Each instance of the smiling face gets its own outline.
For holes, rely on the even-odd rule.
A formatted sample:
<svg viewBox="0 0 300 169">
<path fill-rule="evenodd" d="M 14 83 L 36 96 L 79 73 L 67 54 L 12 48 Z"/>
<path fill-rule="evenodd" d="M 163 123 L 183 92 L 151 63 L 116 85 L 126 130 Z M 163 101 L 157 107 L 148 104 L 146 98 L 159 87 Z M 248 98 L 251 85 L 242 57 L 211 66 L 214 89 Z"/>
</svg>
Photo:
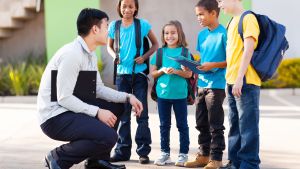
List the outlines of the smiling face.
<svg viewBox="0 0 300 169">
<path fill-rule="evenodd" d="M 135 1 L 133 0 L 122 0 L 120 5 L 120 9 L 119 9 L 121 14 L 123 18 L 128 19 L 129 19 L 133 18 L 137 10 L 137 8 L 135 4 Z"/>
<path fill-rule="evenodd" d="M 216 13 L 215 11 L 210 12 L 203 7 L 201 6 L 197 6 L 195 7 L 195 11 L 197 18 L 197 19 L 200 24 L 200 25 L 205 27 L 211 25 L 211 23 L 215 20 L 216 16 L 215 17 Z"/>
<path fill-rule="evenodd" d="M 233 8 L 235 5 L 235 4 L 234 0 L 217 0 L 219 8 L 226 14 L 232 14 L 233 12 Z"/>
<path fill-rule="evenodd" d="M 178 31 L 175 26 L 176 25 L 169 25 L 165 26 L 165 27 L 163 31 L 164 39 L 164 40 L 168 47 L 173 48 L 177 47 L 178 45 L 179 36 L 178 35 Z"/>
</svg>

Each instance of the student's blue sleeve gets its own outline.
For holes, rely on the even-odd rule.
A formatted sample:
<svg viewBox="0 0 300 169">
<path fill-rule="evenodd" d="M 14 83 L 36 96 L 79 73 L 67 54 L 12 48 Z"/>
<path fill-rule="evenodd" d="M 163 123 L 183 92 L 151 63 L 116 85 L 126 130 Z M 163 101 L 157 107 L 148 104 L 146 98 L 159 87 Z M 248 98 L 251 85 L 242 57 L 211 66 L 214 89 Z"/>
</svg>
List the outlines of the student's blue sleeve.
<svg viewBox="0 0 300 169">
<path fill-rule="evenodd" d="M 201 31 L 200 33 L 199 31 L 197 39 L 196 49 L 199 53 L 200 51 L 200 35 Z"/>
<path fill-rule="evenodd" d="M 226 52 L 227 40 L 227 34 L 225 32 L 222 37 L 223 45 Z"/>
<path fill-rule="evenodd" d="M 148 34 L 152 27 L 148 21 L 144 19 L 140 19 L 142 31 L 141 30 L 142 34 L 143 37 L 148 35 Z"/>
<path fill-rule="evenodd" d="M 154 54 L 153 55 L 150 60 L 150 64 L 152 65 L 156 65 L 156 53 Z"/>
<path fill-rule="evenodd" d="M 115 21 L 113 21 L 109 24 L 108 31 L 108 37 L 111 39 L 115 39 L 114 34 L 115 36 Z"/>
</svg>

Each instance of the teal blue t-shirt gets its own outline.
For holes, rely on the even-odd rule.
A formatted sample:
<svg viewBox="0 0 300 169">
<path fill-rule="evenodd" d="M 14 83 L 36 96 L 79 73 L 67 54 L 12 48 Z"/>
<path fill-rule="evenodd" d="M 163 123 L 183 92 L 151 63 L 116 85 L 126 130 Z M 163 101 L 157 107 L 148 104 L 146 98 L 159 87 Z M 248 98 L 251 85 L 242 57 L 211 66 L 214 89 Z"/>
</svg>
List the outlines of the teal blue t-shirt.
<svg viewBox="0 0 300 169">
<path fill-rule="evenodd" d="M 221 24 L 217 28 L 211 31 L 207 28 L 205 28 L 201 31 L 200 31 L 198 35 L 197 48 L 196 50 L 200 52 L 201 64 L 205 63 L 206 62 L 221 62 L 226 61 L 226 43 L 227 39 L 226 30 Z M 207 73 L 199 74 L 198 83 L 198 87 L 203 88 L 225 89 L 226 82 L 225 77 L 226 69 L 224 68 L 215 68 L 214 70 L 213 68 L 213 73 Z"/>
<path fill-rule="evenodd" d="M 117 73 L 120 74 L 132 74 L 133 65 L 134 61 L 134 58 L 136 54 L 137 48 L 136 50 L 135 33 L 135 27 L 133 22 L 132 24 L 127 27 L 124 27 L 121 23 L 120 32 L 120 63 L 117 67 Z M 141 46 L 143 46 L 143 38 L 148 35 L 149 31 L 151 30 L 151 26 L 146 20 L 142 19 L 140 19 L 141 27 Z M 116 21 L 112 21 L 109 25 L 108 31 L 108 35 L 110 39 L 115 39 L 115 25 Z M 141 64 L 136 64 L 135 71 L 133 72 L 138 73 L 144 71 L 147 67 L 145 63 Z M 141 48 L 140 53 L 142 56 L 143 52 L 143 48 Z"/>
<path fill-rule="evenodd" d="M 156 89 L 157 95 L 159 98 L 168 99 L 183 99 L 187 97 L 187 91 L 188 93 L 186 79 L 178 75 L 170 74 L 172 75 L 164 74 L 159 77 L 158 78 Z M 170 48 L 165 47 L 163 48 L 162 63 L 162 67 L 166 67 L 167 68 L 171 67 L 175 69 L 180 69 L 181 71 L 181 64 L 175 61 L 168 58 L 169 57 L 180 57 L 182 52 L 182 47 L 174 48 Z M 156 52 L 151 59 L 150 62 L 151 65 L 156 65 Z M 191 59 L 190 55 L 190 51 L 189 54 L 189 59 Z"/>
</svg>

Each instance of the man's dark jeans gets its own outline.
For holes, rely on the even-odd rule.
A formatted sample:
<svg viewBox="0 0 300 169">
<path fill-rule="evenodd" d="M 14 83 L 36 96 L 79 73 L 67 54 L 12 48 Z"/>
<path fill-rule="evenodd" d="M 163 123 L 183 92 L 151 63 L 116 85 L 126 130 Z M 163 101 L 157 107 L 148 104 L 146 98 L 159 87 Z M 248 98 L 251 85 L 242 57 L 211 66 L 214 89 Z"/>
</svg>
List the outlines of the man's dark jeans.
<svg viewBox="0 0 300 169">
<path fill-rule="evenodd" d="M 222 159 L 223 151 L 225 148 L 224 132 L 225 128 L 223 124 L 224 122 L 224 111 L 222 106 L 225 96 L 225 89 L 209 89 L 199 88 L 198 91 L 198 95 L 196 101 L 196 129 L 201 133 L 198 135 L 199 153 L 204 156 L 208 156 L 211 155 L 211 159 L 214 160 L 221 161 Z"/>
<path fill-rule="evenodd" d="M 48 120 L 41 125 L 42 131 L 49 137 L 55 140 L 64 141 L 68 141 L 69 143 L 60 146 L 51 151 L 52 155 L 62 169 L 66 169 L 70 168 L 73 164 L 77 164 L 84 160 L 88 158 L 92 159 L 103 160 L 109 160 L 111 150 L 115 144 L 117 140 L 118 136 L 114 128 L 111 128 L 102 122 L 97 119 L 96 117 L 92 117 L 82 113 L 76 113 L 69 111 L 63 113 Z M 124 110 L 124 103 L 117 103 L 107 102 L 98 98 L 94 103 L 89 103 L 104 109 L 110 110 L 112 112 L 119 118 Z M 118 126 L 117 124 L 114 126 Z"/>
<path fill-rule="evenodd" d="M 227 89 L 227 93 L 229 106 L 229 127 L 230 125 L 228 140 L 228 156 L 231 161 L 236 168 L 243 169 L 259 169 L 259 165 L 260 161 L 259 156 L 259 106 L 260 88 L 261 87 L 249 84 L 244 84 L 242 88 L 242 93 L 241 97 L 237 97 L 233 96 L 232 91 L 232 85 L 228 85 Z"/>
<path fill-rule="evenodd" d="M 149 118 L 148 113 L 148 109 L 147 94 L 148 86 L 147 77 L 144 75 L 139 73 L 134 75 L 134 82 L 132 85 L 132 75 L 118 75 L 116 78 L 116 83 L 118 91 L 121 91 L 134 94 L 137 98 L 137 99 L 141 101 L 143 105 L 143 110 L 140 117 L 136 118 L 138 125 L 135 136 L 135 140 L 137 145 L 137 149 L 136 151 L 139 156 L 148 156 L 151 150 L 150 143 L 151 145 L 151 135 L 148 122 Z M 125 104 L 125 111 L 122 116 L 121 119 L 118 132 L 119 136 L 115 150 L 115 154 L 114 154 L 117 158 L 124 159 L 130 159 L 131 153 L 132 142 L 131 135 L 131 110 L 132 108 L 130 104 Z"/>
</svg>

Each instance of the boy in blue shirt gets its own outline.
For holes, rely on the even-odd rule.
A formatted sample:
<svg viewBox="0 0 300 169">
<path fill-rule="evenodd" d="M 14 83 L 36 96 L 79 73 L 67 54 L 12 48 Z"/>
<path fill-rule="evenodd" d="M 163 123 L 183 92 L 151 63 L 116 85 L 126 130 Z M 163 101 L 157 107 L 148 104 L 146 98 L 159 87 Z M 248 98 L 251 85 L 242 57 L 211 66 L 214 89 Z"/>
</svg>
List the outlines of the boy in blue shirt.
<svg viewBox="0 0 300 169">
<path fill-rule="evenodd" d="M 219 10 L 217 0 L 200 0 L 195 7 L 196 16 L 201 26 L 206 27 L 198 33 L 197 51 L 199 51 L 201 60 L 200 59 L 201 66 L 196 67 L 206 73 L 199 74 L 198 83 L 198 95 L 196 101 L 197 106 L 196 109 L 196 128 L 200 133 L 198 137 L 199 151 L 195 160 L 185 163 L 185 167 L 204 167 L 204 169 L 216 169 L 222 166 L 222 162 L 223 150 L 225 149 L 224 132 L 224 111 L 222 106 L 225 96 L 225 85 L 226 49 L 226 30 L 223 26 L 219 24 L 218 20 Z"/>
</svg>

